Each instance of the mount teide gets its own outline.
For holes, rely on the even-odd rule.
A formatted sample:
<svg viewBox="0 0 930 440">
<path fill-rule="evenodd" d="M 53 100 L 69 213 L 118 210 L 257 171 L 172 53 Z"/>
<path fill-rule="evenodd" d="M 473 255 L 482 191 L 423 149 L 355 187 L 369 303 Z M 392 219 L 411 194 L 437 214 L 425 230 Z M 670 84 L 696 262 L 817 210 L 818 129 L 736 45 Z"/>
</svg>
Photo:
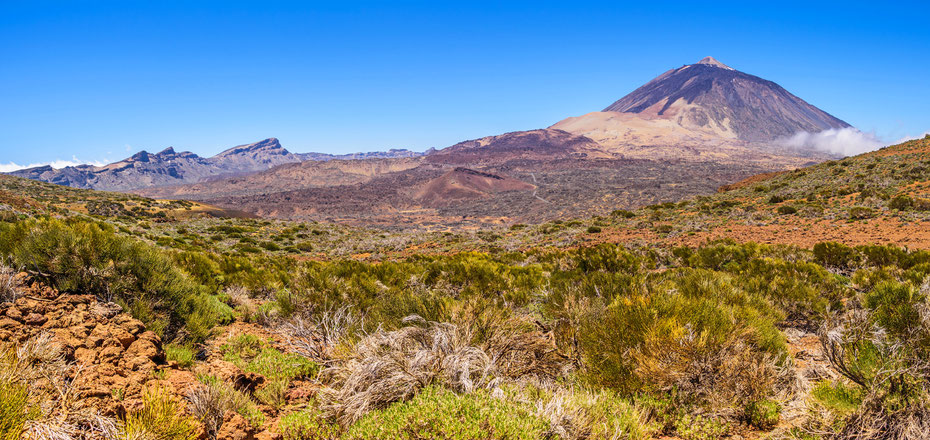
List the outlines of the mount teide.
<svg viewBox="0 0 930 440">
<path fill-rule="evenodd" d="M 753 160 L 759 153 L 791 157 L 823 156 L 821 152 L 792 150 L 781 147 L 778 140 L 802 132 L 817 132 L 829 129 L 851 127 L 847 123 L 817 108 L 792 94 L 774 82 L 738 71 L 708 56 L 697 63 L 669 70 L 600 111 L 563 120 L 551 127 L 590 137 L 609 151 L 633 157 L 663 158 L 668 156 L 701 160 L 718 160 L 729 158 Z"/>
</svg>

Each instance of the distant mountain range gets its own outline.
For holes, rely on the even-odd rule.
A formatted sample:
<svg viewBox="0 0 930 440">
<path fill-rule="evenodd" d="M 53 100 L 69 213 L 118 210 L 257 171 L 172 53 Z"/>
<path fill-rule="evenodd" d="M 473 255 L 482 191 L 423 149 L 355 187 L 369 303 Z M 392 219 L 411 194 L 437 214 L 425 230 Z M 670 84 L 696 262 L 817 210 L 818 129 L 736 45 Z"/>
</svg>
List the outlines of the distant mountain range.
<svg viewBox="0 0 930 440">
<path fill-rule="evenodd" d="M 482 222 L 537 221 L 555 217 L 602 214 L 610 210 L 666 201 L 715 191 L 717 187 L 758 173 L 796 168 L 834 157 L 825 152 L 785 147 L 780 140 L 801 131 L 816 132 L 850 125 L 804 101 L 774 83 L 733 69 L 708 56 L 700 62 L 669 70 L 600 111 L 565 119 L 547 128 L 489 136 L 422 153 L 401 150 L 343 155 L 289 153 L 275 138 L 232 148 L 209 159 L 169 149 L 157 154 L 142 153 L 105 167 L 80 166 L 57 170 L 45 167 L 15 172 L 18 176 L 78 187 L 132 192 L 155 198 L 184 198 L 272 217 L 350 221 L 396 225 L 412 222 L 457 222 L 475 219 Z"/>
<path fill-rule="evenodd" d="M 130 191 L 139 189 L 201 182 L 220 177 L 238 176 L 265 170 L 278 165 L 305 161 L 360 160 L 371 158 L 385 158 L 416 157 L 423 154 L 396 148 L 385 152 L 359 153 L 338 155 L 319 153 L 292 153 L 285 149 L 276 138 L 269 138 L 258 142 L 235 146 L 207 159 L 191 152 L 176 152 L 172 147 L 155 154 L 142 151 L 126 159 L 103 166 L 81 165 L 57 169 L 47 166 L 18 170 L 9 174 L 21 177 L 74 187 L 110 191 Z"/>
</svg>

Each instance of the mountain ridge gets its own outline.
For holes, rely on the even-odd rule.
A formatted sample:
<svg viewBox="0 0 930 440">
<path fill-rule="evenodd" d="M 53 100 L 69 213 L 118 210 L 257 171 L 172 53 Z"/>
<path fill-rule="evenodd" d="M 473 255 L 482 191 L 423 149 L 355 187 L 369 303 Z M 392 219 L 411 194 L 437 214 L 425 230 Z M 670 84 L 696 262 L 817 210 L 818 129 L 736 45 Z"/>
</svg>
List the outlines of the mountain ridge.
<svg viewBox="0 0 930 440">
<path fill-rule="evenodd" d="M 292 153 L 283 147 L 277 138 L 272 137 L 257 142 L 234 146 L 210 157 L 202 157 L 190 151 L 177 152 L 173 147 L 168 147 L 157 153 L 153 153 L 143 150 L 125 159 L 101 166 L 81 165 L 57 169 L 50 166 L 42 166 L 15 171 L 7 174 L 73 187 L 111 191 L 131 191 L 146 188 L 198 183 L 217 178 L 229 177 L 263 171 L 279 165 L 309 161 L 324 161 L 342 159 L 362 159 L 370 157 L 388 158 L 393 157 L 416 157 L 422 154 L 403 149 L 393 149 L 386 152 L 358 153 L 339 155 L 320 153 Z"/>
</svg>

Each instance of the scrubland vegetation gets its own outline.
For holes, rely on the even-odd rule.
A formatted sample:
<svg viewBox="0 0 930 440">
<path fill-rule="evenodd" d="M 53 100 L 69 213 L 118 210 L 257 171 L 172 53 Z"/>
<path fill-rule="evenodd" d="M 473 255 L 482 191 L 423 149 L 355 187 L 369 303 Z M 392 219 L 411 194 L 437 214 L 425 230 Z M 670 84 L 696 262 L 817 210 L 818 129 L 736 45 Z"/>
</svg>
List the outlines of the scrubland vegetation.
<svg viewBox="0 0 930 440">
<path fill-rule="evenodd" d="M 58 372 L 76 368 L 50 339 L 4 342 L 0 357 L 0 438 L 78 438 L 91 431 L 104 438 L 189 439 L 198 433 L 212 440 L 235 413 L 254 429 L 270 429 L 287 439 L 646 439 L 667 436 L 688 440 L 742 437 L 786 439 L 914 439 L 930 437 L 930 252 L 879 244 L 855 246 L 823 241 L 807 248 L 725 240 L 684 247 L 668 241 L 622 245 L 581 240 L 623 227 L 661 237 L 683 236 L 717 222 L 780 222 L 805 216 L 854 223 L 892 217 L 908 222 L 923 221 L 928 159 L 874 154 L 788 173 L 712 196 L 615 213 L 604 217 L 467 232 L 392 233 L 338 226 L 245 219 L 205 219 L 159 223 L 146 216 L 108 215 L 12 205 L 0 222 L 0 303 L 20 297 L 17 272 L 64 292 L 90 294 L 118 304 L 163 338 L 165 357 L 198 381 L 178 396 L 149 389 L 140 408 L 105 417 L 71 409 L 75 400 Z M 198 370 L 210 355 L 251 376 L 247 385 Z M 226 326 L 245 325 L 255 333 L 227 334 Z M 438 245 L 420 253 L 409 249 L 431 239 Z"/>
<path fill-rule="evenodd" d="M 873 432 L 872 438 L 909 438 L 911 432 L 927 433 L 927 359 L 930 341 L 926 276 L 930 275 L 930 253 L 885 246 L 850 247 L 827 242 L 808 249 L 718 241 L 699 248 L 626 248 L 618 246 L 425 256 L 373 263 L 352 260 L 300 261 L 286 256 L 226 254 L 165 248 L 145 243 L 97 221 L 35 218 L 0 224 L 0 252 L 7 261 L 62 291 L 89 293 L 112 299 L 174 343 L 166 349 L 172 360 L 196 365 L 190 345 L 215 336 L 216 326 L 236 320 L 257 323 L 277 335 L 283 350 L 254 335 L 231 336 L 219 351 L 226 360 L 267 380 L 262 388 L 247 391 L 208 377 L 189 397 L 202 424 L 218 423 L 215 406 L 240 412 L 258 426 L 267 421 L 257 404 L 282 415 L 278 428 L 286 438 L 649 438 L 665 435 L 698 440 L 755 430 L 796 438 L 859 438 L 856 433 Z M 9 436 L 51 415 L 31 398 L 38 393 L 24 376 L 6 375 L 3 382 Z M 800 374 L 785 335 L 787 328 L 817 333 L 836 378 L 811 381 Z M 143 412 L 114 422 L 121 434 L 163 423 L 173 404 L 153 394 Z M 296 378 L 314 381 L 321 387 L 308 406 L 290 407 L 286 392 Z M 800 403 L 807 409 L 785 420 L 783 410 Z M 5 363 L 17 363 L 10 347 Z M 185 438 L 183 428 L 169 438 Z"/>
</svg>

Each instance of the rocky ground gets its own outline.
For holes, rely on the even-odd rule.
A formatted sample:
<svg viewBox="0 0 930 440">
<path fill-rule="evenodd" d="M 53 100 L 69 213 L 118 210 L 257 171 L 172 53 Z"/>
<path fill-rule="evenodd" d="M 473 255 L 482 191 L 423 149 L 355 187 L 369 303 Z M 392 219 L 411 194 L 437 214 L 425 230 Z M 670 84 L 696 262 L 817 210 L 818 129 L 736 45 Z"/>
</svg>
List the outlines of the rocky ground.
<svg viewBox="0 0 930 440">
<path fill-rule="evenodd" d="M 63 360 L 71 367 L 54 371 L 65 376 L 63 382 L 68 384 L 69 411 L 88 411 L 105 417 L 117 419 L 142 407 L 144 390 L 151 388 L 167 391 L 179 402 L 185 402 L 192 390 L 202 386 L 198 376 L 212 376 L 236 389 L 253 391 L 266 380 L 259 374 L 245 372 L 233 364 L 224 360 L 218 349 L 230 336 L 246 333 L 267 337 L 273 336 L 258 326 L 237 323 L 220 332 L 221 336 L 200 347 L 199 360 L 193 368 L 182 368 L 176 361 L 168 361 L 160 338 L 114 303 L 102 301 L 91 295 L 65 294 L 30 279 L 26 273 L 17 275 L 21 284 L 18 299 L 0 304 L 0 349 L 7 343 L 17 347 L 45 336 L 48 344 L 60 347 Z M 266 422 L 260 427 L 253 426 L 236 412 L 229 410 L 222 415 L 222 422 L 216 433 L 207 433 L 201 426 L 199 438 L 225 440 L 273 440 L 281 437 L 275 430 L 278 415 L 275 409 L 259 405 Z M 313 386 L 310 382 L 293 381 L 286 397 L 289 404 L 306 403 L 312 394 Z"/>
</svg>

